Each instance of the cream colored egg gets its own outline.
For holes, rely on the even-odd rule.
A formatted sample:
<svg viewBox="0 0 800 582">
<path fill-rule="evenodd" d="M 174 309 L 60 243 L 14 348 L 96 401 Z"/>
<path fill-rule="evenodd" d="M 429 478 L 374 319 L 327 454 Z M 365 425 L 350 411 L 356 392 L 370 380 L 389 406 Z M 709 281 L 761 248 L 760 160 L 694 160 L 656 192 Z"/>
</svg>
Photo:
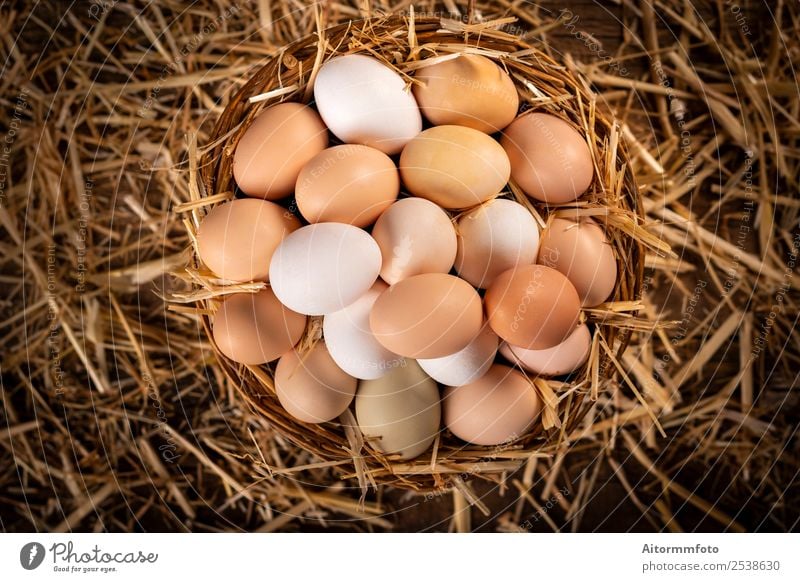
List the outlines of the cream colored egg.
<svg viewBox="0 0 800 582">
<path fill-rule="evenodd" d="M 457 246 L 455 230 L 447 213 L 430 201 L 417 198 L 406 198 L 391 205 L 378 219 L 372 231 L 372 235 L 381 250 L 382 259 L 381 278 L 389 284 L 394 284 L 411 276 L 426 273 L 448 273 L 452 267 L 456 256 Z"/>
<path fill-rule="evenodd" d="M 408 359 L 404 365 L 395 367 L 386 375 L 377 379 L 359 381 L 355 404 L 357 422 L 366 439 L 376 448 L 384 454 L 398 455 L 403 460 L 413 459 L 428 449 L 439 431 L 441 416 L 440 395 L 436 383 L 426 375 L 415 361 Z"/>
<path fill-rule="evenodd" d="M 511 200 L 498 198 L 462 215 L 457 221 L 458 246 L 455 267 L 459 275 L 474 286 L 481 288 L 488 288 L 497 276 L 506 270 L 535 262 L 539 244 L 539 232 L 537 223 L 529 211 L 523 205 Z"/>
</svg>

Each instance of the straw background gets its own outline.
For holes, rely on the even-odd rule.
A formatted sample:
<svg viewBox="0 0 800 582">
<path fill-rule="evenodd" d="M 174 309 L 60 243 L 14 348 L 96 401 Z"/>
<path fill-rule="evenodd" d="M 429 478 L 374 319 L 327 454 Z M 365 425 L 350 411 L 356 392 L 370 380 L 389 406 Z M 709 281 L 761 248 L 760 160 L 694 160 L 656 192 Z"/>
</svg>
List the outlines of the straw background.
<svg viewBox="0 0 800 582">
<path fill-rule="evenodd" d="M 0 529 L 7 531 L 291 531 L 295 530 L 434 531 L 792 531 L 800 518 L 798 487 L 798 300 L 800 105 L 796 69 L 800 62 L 800 10 L 795 2 L 637 0 L 563 2 L 477 1 L 477 20 L 516 17 L 503 30 L 521 34 L 588 79 L 602 106 L 620 121 L 632 155 L 652 233 L 670 244 L 677 255 L 648 255 L 643 314 L 671 325 L 635 334 L 615 385 L 603 393 L 564 449 L 528 461 L 524 469 L 493 485 L 464 475 L 453 491 L 424 496 L 383 488 L 361 500 L 357 484 L 333 479 L 331 471 L 275 435 L 264 421 L 247 412 L 216 366 L 197 316 L 190 307 L 167 307 L 163 298 L 186 289 L 176 276 L 187 262 L 181 205 L 189 201 L 189 152 L 207 142 L 208 132 L 235 89 L 284 44 L 313 31 L 319 22 L 331 24 L 377 11 L 408 11 L 410 2 L 304 2 L 285 0 L 133 3 L 106 1 L 0 4 L 0 450 Z M 466 12 L 465 2 L 415 2 L 416 13 L 443 16 Z"/>
</svg>

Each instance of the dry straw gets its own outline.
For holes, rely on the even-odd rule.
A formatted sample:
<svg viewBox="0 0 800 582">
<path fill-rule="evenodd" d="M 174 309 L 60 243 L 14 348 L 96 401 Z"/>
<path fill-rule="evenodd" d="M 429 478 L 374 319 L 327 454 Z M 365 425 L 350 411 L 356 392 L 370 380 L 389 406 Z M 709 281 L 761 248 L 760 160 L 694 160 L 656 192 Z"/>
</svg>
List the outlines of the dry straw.
<svg viewBox="0 0 800 582">
<path fill-rule="evenodd" d="M 593 156 L 596 178 L 589 194 L 569 206 L 551 207 L 533 203 L 512 183 L 508 194 L 527 206 L 540 222 L 565 213 L 589 216 L 605 224 L 617 259 L 619 280 L 610 302 L 583 312 L 582 318 L 597 326 L 590 361 L 567 383 L 531 377 L 531 384 L 544 401 L 544 412 L 531 433 L 497 447 L 469 446 L 443 431 L 431 451 L 408 463 L 383 455 L 361 437 L 349 411 L 335 422 L 317 425 L 297 422 L 284 411 L 274 393 L 271 366 L 241 366 L 217 352 L 219 364 L 248 404 L 290 441 L 317 456 L 325 466 L 335 466 L 343 477 L 357 477 L 363 492 L 369 484 L 385 483 L 421 491 L 448 488 L 463 482 L 451 476 L 465 474 L 497 481 L 533 456 L 552 452 L 572 432 L 610 378 L 622 370 L 620 361 L 632 330 L 651 325 L 637 318 L 644 265 L 644 246 L 669 257 L 669 247 L 645 230 L 642 206 L 619 124 L 597 108 L 596 98 L 577 77 L 546 54 L 500 28 L 514 21 L 510 18 L 475 24 L 437 18 L 416 18 L 412 9 L 407 16 L 373 17 L 325 29 L 320 20 L 318 32 L 292 43 L 265 64 L 229 102 L 213 131 L 211 141 L 190 160 L 200 176 L 190 175 L 192 200 L 181 208 L 192 219 L 184 221 L 193 241 L 196 225 L 211 207 L 233 197 L 232 158 L 238 140 L 258 112 L 279 101 L 310 101 L 314 79 L 321 65 L 334 56 L 356 53 L 373 55 L 413 83 L 412 73 L 424 62 L 447 60 L 461 53 L 479 54 L 494 60 L 514 78 L 524 108 L 545 111 L 565 119 L 585 135 Z M 196 290 L 180 297 L 181 301 L 196 301 L 207 333 L 210 329 L 210 318 L 228 293 L 258 291 L 262 284 L 226 286 L 200 264 L 195 253 L 194 265 L 188 272 Z M 312 318 L 300 347 L 301 352 L 320 339 L 320 319 Z M 633 384 L 627 382 L 646 408 L 647 404 Z"/>
</svg>

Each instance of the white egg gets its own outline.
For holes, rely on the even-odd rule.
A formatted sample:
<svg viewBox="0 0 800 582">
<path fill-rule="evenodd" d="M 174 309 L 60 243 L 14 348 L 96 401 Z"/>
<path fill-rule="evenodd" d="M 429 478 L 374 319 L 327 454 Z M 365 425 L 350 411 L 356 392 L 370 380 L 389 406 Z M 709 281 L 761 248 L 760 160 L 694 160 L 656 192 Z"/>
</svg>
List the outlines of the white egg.
<svg viewBox="0 0 800 582">
<path fill-rule="evenodd" d="M 536 259 L 540 237 L 537 224 L 530 212 L 522 205 L 512 200 L 499 198 L 484 204 L 473 210 L 462 215 L 457 222 L 458 245 L 455 267 L 460 276 L 476 287 L 487 289 L 498 275 L 509 269 L 534 263 Z"/>
<path fill-rule="evenodd" d="M 377 279 L 381 266 L 381 253 L 377 244 L 367 232 L 354 226 L 340 223 L 319 223 L 302 227 L 285 238 L 277 248 L 272 258 L 269 270 L 270 283 L 275 294 L 284 305 L 297 312 L 307 315 L 325 315 L 341 310 L 355 301 L 367 291 Z"/>
<path fill-rule="evenodd" d="M 415 98 L 400 75 L 376 59 L 365 55 L 347 55 L 327 61 L 320 69 L 314 83 L 314 93 L 317 109 L 329 129 L 342 141 L 370 146 L 391 155 L 399 152 L 407 142 L 422 131 L 422 119 Z"/>
<path fill-rule="evenodd" d="M 381 378 L 394 367 L 405 364 L 403 358 L 384 348 L 375 338 L 370 328 L 369 317 L 373 305 L 378 297 L 389 285 L 378 279 L 371 289 L 350 305 L 339 311 L 325 316 L 323 320 L 323 333 L 330 355 L 340 368 L 355 378 L 366 380 Z"/>
<path fill-rule="evenodd" d="M 494 361 L 498 347 L 499 339 L 489 326 L 485 325 L 479 334 L 467 347 L 454 354 L 440 358 L 418 360 L 420 367 L 432 378 L 442 384 L 449 386 L 459 386 L 471 383 L 481 378 L 489 369 Z"/>
<path fill-rule="evenodd" d="M 548 349 L 533 350 L 511 345 L 504 342 L 500 347 L 500 353 L 513 364 L 517 365 L 530 372 L 548 376 L 555 376 L 571 373 L 586 362 L 591 350 L 591 333 L 587 325 L 582 324 L 571 333 L 564 342 Z"/>
</svg>

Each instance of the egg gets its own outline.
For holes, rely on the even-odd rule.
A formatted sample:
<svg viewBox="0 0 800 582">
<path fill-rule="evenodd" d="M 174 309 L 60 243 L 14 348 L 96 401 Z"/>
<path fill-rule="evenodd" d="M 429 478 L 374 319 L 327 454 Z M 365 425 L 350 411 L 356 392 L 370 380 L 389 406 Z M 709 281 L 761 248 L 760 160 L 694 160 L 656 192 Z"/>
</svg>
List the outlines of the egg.
<svg viewBox="0 0 800 582">
<path fill-rule="evenodd" d="M 467 384 L 477 380 L 487 372 L 493 363 L 498 347 L 499 340 L 497 336 L 488 325 L 484 325 L 480 333 L 463 349 L 449 356 L 433 359 L 420 359 L 417 364 L 432 378 L 442 384 L 449 386 L 455 386 Z"/>
<path fill-rule="evenodd" d="M 588 358 L 591 348 L 591 334 L 587 325 L 581 324 L 568 337 L 565 341 L 549 349 L 537 350 L 531 350 L 504 343 L 500 346 L 499 352 L 513 364 L 517 365 L 530 372 L 541 375 L 554 376 L 569 374 L 584 364 Z"/>
<path fill-rule="evenodd" d="M 447 60 L 436 59 L 435 63 L 419 69 L 414 78 L 421 83 L 413 84 L 413 91 L 423 115 L 434 125 L 457 125 L 469 127 L 485 133 L 494 133 L 504 128 L 515 119 L 519 105 L 519 98 L 514 84 L 509 75 L 490 59 L 479 55 L 462 54 Z"/>
<path fill-rule="evenodd" d="M 468 283 L 456 277 L 445 274 L 432 273 L 409 277 L 390 287 L 378 297 L 370 314 L 370 327 L 377 341 L 392 352 L 405 357 L 431 359 L 451 355 L 465 348 L 479 334 L 482 324 L 482 308 L 479 295 Z"/>
<path fill-rule="evenodd" d="M 508 443 L 522 437 L 531 430 L 542 409 L 541 399 L 528 380 L 519 372 L 509 367 L 497 364 L 492 366 L 486 374 L 476 381 L 466 385 L 446 388 L 442 396 L 444 422 L 446 426 L 456 437 L 473 444 L 487 446 L 494 446 Z"/>
<path fill-rule="evenodd" d="M 457 222 L 458 246 L 455 264 L 456 270 L 460 276 L 478 288 L 487 288 L 499 274 L 509 269 L 535 262 L 539 243 L 539 232 L 537 224 L 530 212 L 523 205 L 511 200 L 498 198 L 462 215 Z"/>
<path fill-rule="evenodd" d="M 306 317 L 287 308 L 280 303 L 271 289 L 267 288 L 256 293 L 233 294 L 223 301 L 213 317 L 212 326 L 213 338 L 220 352 L 230 359 L 241 364 L 257 365 L 273 361 L 292 348 L 301 338 L 305 329 Z"/>
<path fill-rule="evenodd" d="M 453 266 L 457 250 L 456 233 L 449 216 L 437 205 L 427 200 L 418 198 L 407 198 L 398 201 L 390 206 L 378 219 L 372 230 L 372 235 L 381 250 L 382 257 L 381 278 L 389 284 L 396 283 L 410 276 L 427 273 L 448 273 Z"/>
<path fill-rule="evenodd" d="M 359 379 L 375 379 L 384 375 L 393 368 L 401 364 L 404 360 L 381 345 L 375 338 L 369 326 L 369 316 L 376 299 L 389 286 L 379 279 L 368 291 L 353 303 L 341 310 L 325 316 L 323 320 L 323 333 L 330 355 L 339 367 L 352 376 Z"/>
<path fill-rule="evenodd" d="M 332 147 L 318 154 L 304 166 L 298 177 L 295 190 L 296 203 L 303 217 L 310 223 L 325 222 L 339 222 L 361 227 L 371 225 L 398 197 L 400 186 L 399 173 L 393 161 L 381 151 L 364 145 L 349 144 Z"/>
<path fill-rule="evenodd" d="M 328 132 L 319 115 L 311 108 L 298 103 L 287 102 L 274 105 L 261 112 L 243 134 L 236 147 L 233 159 L 233 175 L 238 186 L 247 196 L 275 200 L 289 196 L 293 192 L 297 178 L 303 166 L 328 146 Z"/>
<path fill-rule="evenodd" d="M 542 113 L 527 113 L 514 120 L 504 131 L 500 142 L 508 155 L 511 165 L 511 177 L 527 195 L 537 200 L 551 204 L 562 204 L 576 200 L 588 189 L 593 179 L 594 171 L 592 156 L 585 138 L 572 125 L 558 117 Z"/>
<path fill-rule="evenodd" d="M 453 125 L 444 125 L 427 129 L 410 141 L 401 154 L 399 165 L 402 180 L 409 192 L 416 196 L 427 199 L 446 209 L 456 209 L 469 208 L 495 197 L 505 186 L 510 176 L 510 162 L 503 148 L 490 136 L 472 128 Z"/>
<path fill-rule="evenodd" d="M 392 368 L 388 374 L 378 379 L 360 381 L 355 401 L 356 419 L 363 434 L 375 448 L 385 454 L 398 455 L 400 459 L 407 460 L 417 457 L 428 449 L 438 433 L 441 420 L 441 408 L 438 388 L 434 381 L 427 377 L 415 361 L 406 359 L 403 365 Z"/>
<path fill-rule="evenodd" d="M 295 311 L 308 315 L 326 315 L 340 310 L 354 302 L 370 288 L 378 277 L 381 266 L 381 255 L 379 247 L 368 233 L 354 226 L 338 223 L 319 223 L 303 227 L 287 236 L 280 244 L 273 255 L 269 271 L 271 285 L 276 295 L 284 305 Z"/>
<path fill-rule="evenodd" d="M 233 282 L 267 281 L 270 261 L 275 249 L 285 236 L 301 227 L 299 220 L 283 208 L 271 202 L 253 199 L 238 199 L 214 207 L 202 220 L 197 232 L 198 255 L 204 264 L 220 278 Z"/>
<path fill-rule="evenodd" d="M 406 81 L 395 71 L 373 57 L 364 55 L 352 54 L 331 59 L 322 65 L 314 82 L 314 95 L 317 107 L 323 119 L 333 133 L 344 142 L 367 145 L 391 155 L 399 152 L 407 142 L 422 130 L 422 119 L 414 97 L 406 86 Z"/>
<path fill-rule="evenodd" d="M 575 286 L 583 306 L 592 307 L 606 301 L 614 290 L 617 278 L 617 263 L 613 249 L 609 243 L 602 228 L 588 218 L 577 221 L 556 218 L 552 221 L 543 233 L 538 259 L 539 263 L 555 269 L 564 274 Z"/>
<path fill-rule="evenodd" d="M 294 348 L 283 355 L 276 366 L 274 380 L 276 394 L 281 404 L 290 415 L 300 421 L 310 423 L 326 422 L 336 418 L 348 408 L 354 397 L 357 386 L 357 380 L 339 368 L 329 354 L 324 342 L 318 342 L 309 352 L 300 355 Z"/>
<path fill-rule="evenodd" d="M 580 302 L 577 292 L 571 282 L 557 270 L 541 265 L 528 265 L 506 271 L 496 278 L 487 291 L 484 298 L 488 320 L 495 333 L 508 343 L 530 349 L 544 349 L 553 347 L 564 341 L 574 330 L 578 323 L 580 310 Z"/>
</svg>

